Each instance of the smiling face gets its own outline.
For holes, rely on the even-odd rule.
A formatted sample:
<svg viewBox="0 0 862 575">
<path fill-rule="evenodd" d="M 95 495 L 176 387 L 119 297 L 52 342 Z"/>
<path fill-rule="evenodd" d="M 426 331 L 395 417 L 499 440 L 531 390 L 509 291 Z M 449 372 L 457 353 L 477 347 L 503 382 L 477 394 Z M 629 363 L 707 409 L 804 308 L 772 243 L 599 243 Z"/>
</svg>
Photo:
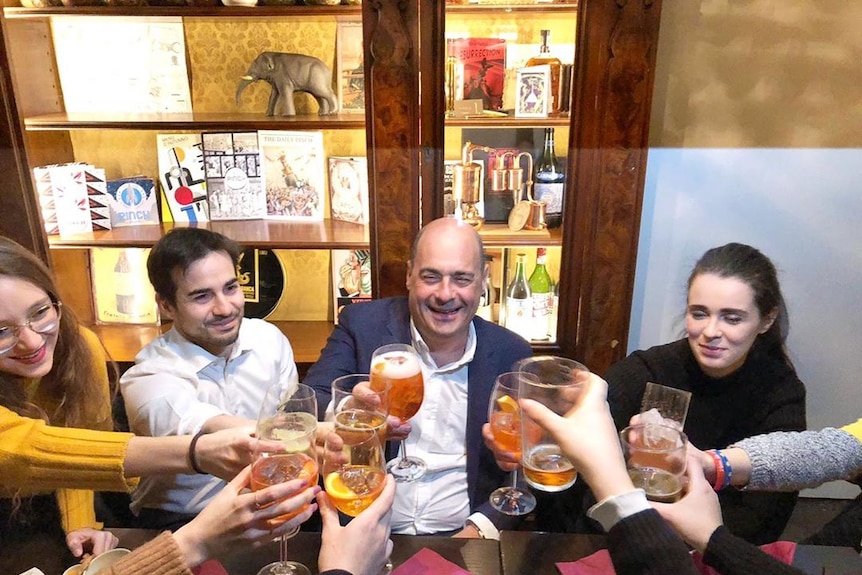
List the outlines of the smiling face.
<svg viewBox="0 0 862 575">
<path fill-rule="evenodd" d="M 408 262 L 407 286 L 410 311 L 414 324 L 432 353 L 447 350 L 463 350 L 466 344 L 470 324 L 478 307 L 487 273 L 476 232 L 467 225 L 452 218 L 443 218 L 429 223 L 424 230 L 415 251 L 414 259 Z"/>
<path fill-rule="evenodd" d="M 174 304 L 157 296 L 160 305 L 165 314 L 174 321 L 174 327 L 187 339 L 215 355 L 222 355 L 237 339 L 244 309 L 244 298 L 237 279 L 235 267 L 231 258 L 225 251 L 211 252 L 188 267 L 184 275 L 178 267 L 171 272 L 177 288 Z"/>
<path fill-rule="evenodd" d="M 0 371 L 27 378 L 41 378 L 48 374 L 53 366 L 54 354 L 59 332 L 59 322 L 57 327 L 45 334 L 39 334 L 26 327 L 18 327 L 18 342 L 14 348 L 0 358 Z M 0 276 L 0 326 L 23 325 L 36 311 L 51 303 L 48 293 L 30 282 L 8 276 Z"/>
<path fill-rule="evenodd" d="M 755 303 L 753 290 L 746 282 L 734 277 L 723 277 L 709 272 L 696 276 L 690 284 L 686 317 L 686 329 L 691 349 L 702 370 L 711 377 L 723 377 L 732 373 L 742 366 L 758 335 L 766 332 L 772 326 L 776 311 L 763 318 Z"/>
</svg>

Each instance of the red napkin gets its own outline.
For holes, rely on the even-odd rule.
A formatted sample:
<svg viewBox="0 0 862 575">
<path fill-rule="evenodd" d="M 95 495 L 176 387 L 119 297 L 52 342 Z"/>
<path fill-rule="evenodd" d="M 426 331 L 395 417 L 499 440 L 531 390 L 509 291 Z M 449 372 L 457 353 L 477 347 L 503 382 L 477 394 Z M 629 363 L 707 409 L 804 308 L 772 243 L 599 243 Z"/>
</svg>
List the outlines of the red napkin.
<svg viewBox="0 0 862 575">
<path fill-rule="evenodd" d="M 211 559 L 206 561 L 191 570 L 194 575 L 230 575 L 218 560 Z"/>
<path fill-rule="evenodd" d="M 608 550 L 604 549 L 596 552 L 575 562 L 557 562 L 556 566 L 562 575 L 614 575 L 615 573 Z M 761 550 L 787 564 L 792 564 L 796 547 L 796 543 L 784 541 L 779 541 L 759 547 Z M 722 575 L 703 563 L 703 559 L 700 553 L 696 552 L 691 555 L 696 566 L 703 575 Z"/>
<path fill-rule="evenodd" d="M 393 570 L 392 575 L 471 575 L 470 572 L 447 560 L 435 552 L 427 548 L 423 548 L 406 561 Z"/>
</svg>

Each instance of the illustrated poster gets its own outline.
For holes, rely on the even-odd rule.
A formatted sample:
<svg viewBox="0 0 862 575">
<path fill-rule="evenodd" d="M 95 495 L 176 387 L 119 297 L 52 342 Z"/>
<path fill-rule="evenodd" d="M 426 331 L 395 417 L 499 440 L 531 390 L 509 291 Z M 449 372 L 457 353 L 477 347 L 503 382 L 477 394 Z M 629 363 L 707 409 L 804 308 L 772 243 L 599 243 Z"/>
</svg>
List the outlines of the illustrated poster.
<svg viewBox="0 0 862 575">
<path fill-rule="evenodd" d="M 201 137 L 200 134 L 157 134 L 157 149 L 160 184 L 172 218 L 176 222 L 197 222 L 209 220 Z"/>
<path fill-rule="evenodd" d="M 331 215 L 332 219 L 363 224 L 368 223 L 369 214 L 367 158 L 361 157 L 333 157 L 329 157 L 329 178 Z"/>
<path fill-rule="evenodd" d="M 257 136 L 257 132 L 232 133 L 228 132 L 202 133 L 205 173 L 210 220 L 234 220 L 263 219 L 266 215 L 266 199 L 264 194 L 260 172 L 260 160 Z"/>
<path fill-rule="evenodd" d="M 324 214 L 326 162 L 325 164 L 322 132 L 296 131 L 258 131 L 258 138 L 260 149 L 260 158 L 267 204 L 267 217 L 273 219 L 322 221 Z"/>
<path fill-rule="evenodd" d="M 343 307 L 350 304 L 371 301 L 372 295 L 371 268 L 371 258 L 369 250 L 332 250 L 332 279 L 334 307 L 334 323 L 338 324 L 338 316 Z"/>
</svg>

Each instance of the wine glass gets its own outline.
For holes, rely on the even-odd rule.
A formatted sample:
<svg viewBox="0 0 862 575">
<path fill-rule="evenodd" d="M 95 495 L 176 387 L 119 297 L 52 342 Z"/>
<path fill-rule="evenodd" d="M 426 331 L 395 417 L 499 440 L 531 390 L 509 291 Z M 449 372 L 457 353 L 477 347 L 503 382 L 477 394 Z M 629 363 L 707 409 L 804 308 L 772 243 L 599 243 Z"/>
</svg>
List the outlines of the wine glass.
<svg viewBox="0 0 862 575">
<path fill-rule="evenodd" d="M 509 372 L 498 375 L 489 401 L 488 416 L 495 443 L 502 449 L 515 453 L 521 459 L 521 421 L 520 408 L 517 401 L 519 397 L 519 385 L 521 378 L 539 382 L 534 375 L 524 372 Z M 536 497 L 529 491 L 518 487 L 519 467 L 511 472 L 511 485 L 498 488 L 490 496 L 489 501 L 494 509 L 508 515 L 518 516 L 530 513 L 536 506 Z"/>
<path fill-rule="evenodd" d="M 315 436 L 317 425 L 317 404 L 314 392 L 310 387 L 299 384 L 292 394 L 288 393 L 282 394 L 284 387 L 279 383 L 268 388 L 259 416 L 256 431 L 259 444 L 263 440 L 280 441 L 284 447 L 284 451 L 273 453 L 256 448 L 252 467 L 251 488 L 256 491 L 272 485 L 298 479 L 305 479 L 309 487 L 318 483 L 318 465 L 315 447 Z M 297 525 L 294 530 L 280 537 L 280 559 L 263 567 L 257 575 L 310 575 L 308 568 L 303 564 L 287 560 L 287 541 L 300 530 Z M 303 512 L 307 506 L 294 512 L 278 517 L 272 522 L 283 523 Z"/>
<path fill-rule="evenodd" d="M 389 385 L 389 400 L 390 414 L 395 416 L 405 423 L 417 413 L 422 403 L 424 392 L 423 376 L 418 356 L 411 345 L 398 343 L 381 346 L 373 352 L 371 362 L 371 389 L 380 390 Z M 426 471 L 426 464 L 420 457 L 408 457 L 406 450 L 406 440 L 400 440 L 401 457 L 392 460 L 387 466 L 387 470 L 400 482 L 411 482 L 423 476 Z"/>
<path fill-rule="evenodd" d="M 333 431 L 328 434 L 325 442 L 323 468 L 325 490 L 334 506 L 344 514 L 354 517 L 367 508 L 381 493 L 385 484 L 385 458 L 382 447 L 375 429 L 340 426 L 336 421 Z"/>
<path fill-rule="evenodd" d="M 559 415 L 565 415 L 575 404 L 584 386 L 588 382 L 589 372 L 585 366 L 573 360 L 552 356 L 533 356 L 516 362 L 517 371 L 534 375 L 536 377 L 519 379 L 519 399 L 534 399 Z M 532 487 L 543 491 L 556 492 L 569 488 L 577 480 L 577 471 L 550 434 L 524 414 L 522 421 L 522 453 L 521 462 L 527 483 Z"/>
</svg>

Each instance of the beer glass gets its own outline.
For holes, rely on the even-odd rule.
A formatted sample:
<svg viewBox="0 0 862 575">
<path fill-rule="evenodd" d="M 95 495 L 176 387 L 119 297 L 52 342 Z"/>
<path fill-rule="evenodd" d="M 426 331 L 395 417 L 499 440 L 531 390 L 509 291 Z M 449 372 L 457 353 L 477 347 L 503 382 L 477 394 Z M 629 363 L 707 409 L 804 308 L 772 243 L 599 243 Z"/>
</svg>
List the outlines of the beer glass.
<svg viewBox="0 0 862 575">
<path fill-rule="evenodd" d="M 424 381 L 418 356 L 411 345 L 398 343 L 385 345 L 378 348 L 372 353 L 370 376 L 372 389 L 377 391 L 382 390 L 389 386 L 389 412 L 405 423 L 419 411 L 424 395 Z M 400 482 L 411 482 L 423 476 L 426 470 L 426 463 L 421 458 L 408 456 L 406 450 L 406 441 L 402 440 L 400 445 L 401 457 L 390 461 L 386 469 Z"/>
<path fill-rule="evenodd" d="M 589 372 L 585 366 L 573 360 L 552 356 L 534 356 L 516 362 L 516 370 L 533 375 L 536 379 L 524 378 L 519 381 L 520 399 L 529 399 L 539 402 L 559 415 L 565 415 L 574 405 L 589 377 Z M 550 435 L 524 413 L 522 420 L 522 454 L 521 461 L 527 483 L 537 489 L 549 492 L 563 491 L 573 485 L 577 477 L 577 471 Z"/>
<path fill-rule="evenodd" d="M 681 496 L 686 465 L 686 453 L 687 439 L 684 433 L 672 425 L 640 424 L 627 427 L 619 433 L 629 475 L 635 487 L 644 489 L 648 499 L 657 502 L 672 503 L 678 500 Z"/>
<path fill-rule="evenodd" d="M 282 395 L 283 385 L 277 384 L 270 387 L 265 396 L 256 427 L 256 435 L 259 442 L 265 440 L 282 442 L 284 452 L 271 453 L 256 449 L 252 467 L 251 488 L 256 491 L 272 485 L 298 479 L 305 479 L 310 488 L 318 483 L 318 463 L 315 450 L 315 436 L 317 425 L 317 404 L 314 392 L 310 387 L 300 384 L 293 392 Z M 294 530 L 280 538 L 280 560 L 267 565 L 259 571 L 257 575 L 310 575 L 308 568 L 300 563 L 287 561 L 287 541 L 299 531 L 299 525 Z M 278 517 L 275 522 L 281 523 L 289 520 L 306 509 L 302 508 L 293 513 Z"/>
<path fill-rule="evenodd" d="M 489 421 L 495 442 L 503 449 L 517 454 L 519 460 L 521 456 L 521 418 L 520 407 L 517 402 L 519 395 L 519 383 L 522 378 L 538 382 L 534 375 L 524 372 L 508 372 L 498 375 L 489 402 Z M 518 484 L 519 472 L 516 468 L 511 474 L 511 485 L 497 488 L 490 496 L 489 501 L 494 509 L 508 515 L 518 516 L 530 513 L 536 507 L 536 497 L 528 490 L 519 488 Z"/>
</svg>

